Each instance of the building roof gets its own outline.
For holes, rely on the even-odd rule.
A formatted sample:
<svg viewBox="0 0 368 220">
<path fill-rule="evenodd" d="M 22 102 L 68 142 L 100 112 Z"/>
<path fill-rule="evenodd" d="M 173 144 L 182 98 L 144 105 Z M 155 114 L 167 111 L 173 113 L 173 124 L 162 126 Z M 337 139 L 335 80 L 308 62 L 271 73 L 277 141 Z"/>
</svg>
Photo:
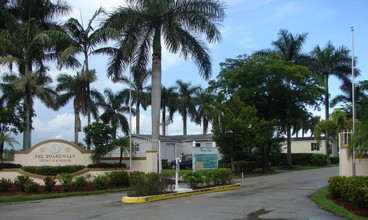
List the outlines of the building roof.
<svg viewBox="0 0 368 220">
<path fill-rule="evenodd" d="M 159 140 L 162 142 L 181 142 L 179 143 L 186 142 L 191 142 L 195 141 L 202 142 L 206 141 L 208 142 L 212 142 L 213 140 L 212 138 L 213 134 L 195 134 L 191 135 L 160 135 Z M 151 139 L 151 135 L 140 134 L 138 135 L 134 134 L 131 136 L 138 138 L 147 139 Z"/>
</svg>

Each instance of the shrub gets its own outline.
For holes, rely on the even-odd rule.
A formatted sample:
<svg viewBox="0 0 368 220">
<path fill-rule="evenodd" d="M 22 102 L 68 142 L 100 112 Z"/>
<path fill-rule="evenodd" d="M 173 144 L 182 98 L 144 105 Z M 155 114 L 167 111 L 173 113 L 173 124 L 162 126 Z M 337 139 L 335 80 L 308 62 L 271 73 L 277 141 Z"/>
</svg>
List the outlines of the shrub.
<svg viewBox="0 0 368 220">
<path fill-rule="evenodd" d="M 332 195 L 336 197 L 337 198 L 342 198 L 347 200 L 362 207 L 368 207 L 368 177 L 342 177 L 338 176 L 340 177 L 333 177 L 329 178 L 328 182 L 329 184 L 328 188 Z"/>
<path fill-rule="evenodd" d="M 215 185 L 222 185 L 231 184 L 232 180 L 234 176 L 234 175 L 231 169 L 224 168 L 220 168 L 218 169 L 212 170 L 213 174 L 214 182 Z"/>
<path fill-rule="evenodd" d="M 30 178 L 31 177 L 25 176 L 17 176 L 14 181 L 14 183 L 17 189 L 24 192 L 25 190 L 25 188 L 26 184 L 32 181 Z"/>
<path fill-rule="evenodd" d="M 62 185 L 62 189 L 64 192 L 68 192 L 68 191 L 72 190 L 73 186 L 73 182 L 74 176 L 72 174 L 68 173 L 62 173 L 58 176 L 60 176 L 60 181 Z"/>
<path fill-rule="evenodd" d="M 27 192 L 36 192 L 39 186 L 39 184 L 34 182 L 32 179 L 31 181 L 27 182 L 24 186 L 24 191 Z"/>
<path fill-rule="evenodd" d="M 339 164 L 339 157 L 330 157 L 330 160 L 331 164 Z"/>
<path fill-rule="evenodd" d="M 96 164 L 90 164 L 86 167 L 89 168 L 125 168 L 127 167 L 126 164 L 122 163 L 124 164 L 112 163 L 100 163 Z"/>
<path fill-rule="evenodd" d="M 168 191 L 172 191 L 173 189 L 172 184 L 168 177 L 168 176 L 162 174 L 154 173 L 148 173 L 148 174 L 141 172 L 132 172 L 129 176 L 129 181 L 130 189 L 128 192 L 128 196 L 141 196 L 156 195 L 164 193 Z"/>
<path fill-rule="evenodd" d="M 109 179 L 109 184 L 113 186 L 129 186 L 129 176 L 128 172 L 124 171 L 114 171 L 112 172 L 107 174 L 107 175 Z"/>
<path fill-rule="evenodd" d="M 249 173 L 255 170 L 256 169 L 256 165 L 254 161 L 237 161 L 233 163 L 235 164 L 234 165 L 235 173 Z"/>
<path fill-rule="evenodd" d="M 217 185 L 221 185 L 230 184 L 233 177 L 233 173 L 232 173 L 231 169 L 225 168 L 221 168 L 217 169 L 209 170 L 204 170 L 200 171 L 190 172 L 184 175 L 183 178 L 184 182 L 188 184 L 192 189 L 198 188 L 204 186 Z"/>
<path fill-rule="evenodd" d="M 327 164 L 327 156 L 323 154 L 317 153 L 318 154 L 313 154 L 311 155 L 311 159 L 310 164 L 313 166 L 326 166 Z"/>
<path fill-rule="evenodd" d="M 81 191 L 85 190 L 88 183 L 88 181 L 86 177 L 84 176 L 78 176 L 77 178 L 76 176 L 73 182 L 73 188 L 75 188 L 75 190 L 80 191 Z"/>
<path fill-rule="evenodd" d="M 198 171 L 193 171 L 188 173 L 183 176 L 183 181 L 187 184 L 193 189 L 194 189 L 198 187 L 202 184 L 202 177 L 200 172 Z"/>
<path fill-rule="evenodd" d="M 9 187 L 11 184 L 11 180 L 9 179 L 2 178 L 0 181 L 0 192 L 7 192 L 9 188 Z"/>
<path fill-rule="evenodd" d="M 72 173 L 76 172 L 85 168 L 85 166 L 83 165 L 69 165 L 65 166 L 28 166 L 22 167 L 22 170 L 27 171 L 27 172 L 42 175 L 51 176 L 55 175 L 55 176 L 62 173 Z"/>
<path fill-rule="evenodd" d="M 0 163 L 0 169 L 2 169 L 9 168 L 7 169 L 14 168 L 20 168 L 23 166 L 19 164 L 7 163 Z"/>
<path fill-rule="evenodd" d="M 92 180 L 94 181 L 92 181 L 96 188 L 97 189 L 101 190 L 102 189 L 106 189 L 107 187 L 107 183 L 108 185 L 109 180 L 106 175 L 99 175 L 101 176 L 97 176 Z"/>
<path fill-rule="evenodd" d="M 48 176 L 43 180 L 45 185 L 45 190 L 48 191 L 52 191 L 52 189 L 56 183 L 55 178 L 56 177 L 52 177 Z"/>
<path fill-rule="evenodd" d="M 359 187 L 356 192 L 356 196 L 355 201 L 356 204 L 361 207 L 366 208 L 368 207 L 368 188 L 367 186 L 365 187 Z"/>
</svg>

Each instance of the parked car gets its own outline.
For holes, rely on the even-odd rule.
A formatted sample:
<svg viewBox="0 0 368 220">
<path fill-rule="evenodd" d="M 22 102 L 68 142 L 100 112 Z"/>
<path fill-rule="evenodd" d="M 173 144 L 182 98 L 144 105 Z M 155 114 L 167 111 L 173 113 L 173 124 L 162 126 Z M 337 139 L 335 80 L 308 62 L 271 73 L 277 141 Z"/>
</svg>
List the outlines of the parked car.
<svg viewBox="0 0 368 220">
<path fill-rule="evenodd" d="M 192 169 L 192 154 L 185 154 L 181 156 L 181 162 L 179 162 L 180 168 L 181 169 Z M 170 162 L 169 161 L 168 166 L 171 167 L 169 168 L 176 169 L 176 160 L 174 160 Z"/>
</svg>

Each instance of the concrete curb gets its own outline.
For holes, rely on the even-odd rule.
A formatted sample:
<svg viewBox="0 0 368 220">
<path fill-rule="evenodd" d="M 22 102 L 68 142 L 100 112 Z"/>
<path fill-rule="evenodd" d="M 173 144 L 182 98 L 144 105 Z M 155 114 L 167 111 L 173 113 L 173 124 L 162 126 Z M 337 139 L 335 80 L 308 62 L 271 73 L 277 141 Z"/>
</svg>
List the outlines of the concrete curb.
<svg viewBox="0 0 368 220">
<path fill-rule="evenodd" d="M 181 192 L 166 194 L 149 196 L 135 197 L 124 197 L 120 200 L 124 203 L 129 203 L 134 204 L 143 203 L 154 202 L 154 201 L 170 199 L 184 197 L 194 195 L 204 194 L 213 192 L 217 192 L 231 190 L 238 189 L 242 187 L 241 184 L 234 184 L 230 185 L 220 186 L 208 188 L 195 190 L 185 191 L 187 192 Z"/>
</svg>

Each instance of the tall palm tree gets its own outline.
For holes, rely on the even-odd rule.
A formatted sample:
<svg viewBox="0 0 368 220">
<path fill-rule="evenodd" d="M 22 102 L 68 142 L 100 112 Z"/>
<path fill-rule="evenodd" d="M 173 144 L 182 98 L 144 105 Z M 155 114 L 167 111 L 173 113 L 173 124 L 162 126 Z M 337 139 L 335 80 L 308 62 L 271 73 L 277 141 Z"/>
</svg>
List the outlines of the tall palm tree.
<svg viewBox="0 0 368 220">
<path fill-rule="evenodd" d="M 178 111 L 182 117 L 183 123 L 183 135 L 187 135 L 187 118 L 190 117 L 192 121 L 195 121 L 197 117 L 197 110 L 196 112 L 197 101 L 195 95 L 200 91 L 200 87 L 198 86 L 191 86 L 191 84 L 190 83 L 186 83 L 180 80 L 177 80 L 176 85 L 176 87 L 178 95 Z"/>
<path fill-rule="evenodd" d="M 323 80 L 325 84 L 324 104 L 325 106 L 325 120 L 329 120 L 330 97 L 329 96 L 329 80 L 330 76 L 335 76 L 339 79 L 343 81 L 347 81 L 347 79 L 351 74 L 351 58 L 349 54 L 350 52 L 347 48 L 343 46 L 336 49 L 329 40 L 323 49 L 317 46 L 311 51 L 311 55 L 313 60 L 312 64 L 311 69 L 320 76 Z M 330 136 L 328 132 L 326 132 L 326 154 L 329 163 L 329 155 L 328 151 L 329 147 L 329 138 Z"/>
<path fill-rule="evenodd" d="M 169 116 L 168 114 L 168 118 L 172 123 L 174 114 L 177 111 L 178 95 L 175 91 L 175 87 L 171 87 L 167 88 L 163 86 L 162 85 L 161 98 L 161 106 L 162 112 L 161 110 L 162 131 L 162 135 L 166 135 L 167 131 L 166 130 L 167 117 L 166 115 L 168 109 Z"/>
<path fill-rule="evenodd" d="M 113 81 L 120 81 L 129 86 L 129 88 L 125 89 L 121 92 L 122 97 L 124 97 L 125 105 L 130 103 L 135 104 L 136 116 L 136 134 L 140 134 L 140 109 L 142 106 L 145 111 L 150 104 L 150 95 L 148 91 L 148 87 L 146 86 L 147 82 L 151 76 L 152 71 L 148 70 L 140 70 L 137 68 L 132 68 L 132 77 L 131 81 L 128 77 L 123 76 L 119 79 Z M 130 98 L 130 89 L 132 89 L 131 94 L 131 101 Z"/>
<path fill-rule="evenodd" d="M 211 60 L 208 52 L 209 50 L 203 41 L 205 39 L 210 42 L 216 42 L 220 40 L 221 36 L 218 26 L 225 16 L 225 4 L 217 0 L 189 0 L 185 1 L 169 0 L 127 0 L 128 6 L 117 8 L 108 18 L 105 25 L 116 29 L 122 32 L 124 37 L 119 42 L 122 50 L 112 55 L 110 64 L 116 68 L 110 68 L 110 74 L 115 75 L 121 74 L 120 70 L 125 68 L 129 62 L 133 62 L 137 66 L 141 68 L 145 68 L 149 62 L 150 54 L 152 52 L 152 92 L 151 96 L 152 104 L 152 138 L 154 142 L 159 139 L 159 122 L 161 94 L 161 80 L 162 40 L 169 52 L 176 53 L 178 52 L 186 58 L 191 57 L 198 66 L 200 74 L 207 80 L 212 73 Z M 205 38 L 200 38 L 202 33 Z"/>
<path fill-rule="evenodd" d="M 203 134 L 207 134 L 208 130 L 209 122 L 211 118 L 211 112 L 212 112 L 214 108 L 213 104 L 212 104 L 215 99 L 215 95 L 207 90 L 203 91 L 200 91 L 196 96 L 198 101 L 197 118 L 197 123 L 202 124 L 203 122 Z"/>
<path fill-rule="evenodd" d="M 53 106 L 52 99 L 56 96 L 47 85 L 52 82 L 50 77 L 46 73 L 48 69 L 43 63 L 55 59 L 55 53 L 60 47 L 57 42 L 62 39 L 62 34 L 57 31 L 57 25 L 53 22 L 53 18 L 58 15 L 67 12 L 70 8 L 65 4 L 54 4 L 48 0 L 38 0 L 32 1 L 21 0 L 17 1 L 10 1 L 6 8 L 11 13 L 6 15 L 7 21 L 4 28 L 0 33 L 0 46 L 3 57 L 0 57 L 0 63 L 7 65 L 12 72 L 14 66 L 18 66 L 18 75 L 13 74 L 5 77 L 8 83 L 14 83 L 14 88 L 23 95 L 24 110 L 25 114 L 25 126 L 23 134 L 23 149 L 29 149 L 31 145 L 31 137 L 33 110 L 33 99 L 36 94 L 49 107 Z"/>
<path fill-rule="evenodd" d="M 35 72 L 25 75 L 8 74 L 3 77 L 3 82 L 7 83 L 13 87 L 13 92 L 19 97 L 19 101 L 22 100 L 25 107 L 25 115 L 26 113 L 24 132 L 23 145 L 23 149 L 25 150 L 30 148 L 31 144 L 32 119 L 34 115 L 34 110 L 33 105 L 35 97 L 39 98 L 47 107 L 56 109 L 55 101 L 57 96 L 56 92 L 52 89 L 50 85 L 52 82 L 52 78 L 44 73 Z"/>
<path fill-rule="evenodd" d="M 85 72 L 90 72 L 89 61 L 89 55 L 94 54 L 95 52 L 95 48 L 98 44 L 105 43 L 110 39 L 117 36 L 117 32 L 110 28 L 99 28 L 95 29 L 93 25 L 97 18 L 106 12 L 100 7 L 94 14 L 84 29 L 83 25 L 83 21 L 81 24 L 76 18 L 71 18 L 67 20 L 63 27 L 69 37 L 69 46 L 61 54 L 58 61 L 60 67 L 64 66 L 71 67 L 78 67 L 83 66 L 82 71 Z M 83 60 L 82 64 L 76 59 L 76 55 L 81 53 L 83 54 Z M 87 90 L 87 96 L 90 96 L 90 83 L 92 82 L 87 82 L 86 86 Z M 91 121 L 90 109 L 87 109 L 88 123 L 89 125 Z"/>
<path fill-rule="evenodd" d="M 96 80 L 95 73 L 90 71 L 88 72 L 77 72 L 76 76 L 71 76 L 67 74 L 60 74 L 57 78 L 58 83 L 56 87 L 56 92 L 64 92 L 58 96 L 58 107 L 64 106 L 73 98 L 74 118 L 74 142 L 78 144 L 78 132 L 81 131 L 80 113 L 86 117 L 89 108 L 93 110 L 93 114 L 97 119 L 98 112 L 96 111 L 98 107 L 90 108 L 90 105 L 95 103 L 95 101 L 104 99 L 98 91 L 94 89 L 91 90 L 91 96 L 87 96 L 87 89 L 86 84 L 92 82 Z M 87 99 L 92 98 L 92 101 Z"/>
<path fill-rule="evenodd" d="M 115 94 L 113 93 L 111 89 L 105 89 L 104 92 L 105 96 L 105 100 L 101 100 L 98 104 L 103 110 L 103 112 L 100 116 L 100 118 L 104 123 L 109 124 L 112 126 L 112 138 L 116 140 L 117 129 L 121 127 L 121 129 L 125 135 L 129 134 L 129 125 L 128 120 L 124 113 L 129 114 L 129 106 L 124 106 L 124 99 L 121 95 Z M 134 109 L 132 109 L 132 113 L 134 114 L 136 113 Z"/>
</svg>

